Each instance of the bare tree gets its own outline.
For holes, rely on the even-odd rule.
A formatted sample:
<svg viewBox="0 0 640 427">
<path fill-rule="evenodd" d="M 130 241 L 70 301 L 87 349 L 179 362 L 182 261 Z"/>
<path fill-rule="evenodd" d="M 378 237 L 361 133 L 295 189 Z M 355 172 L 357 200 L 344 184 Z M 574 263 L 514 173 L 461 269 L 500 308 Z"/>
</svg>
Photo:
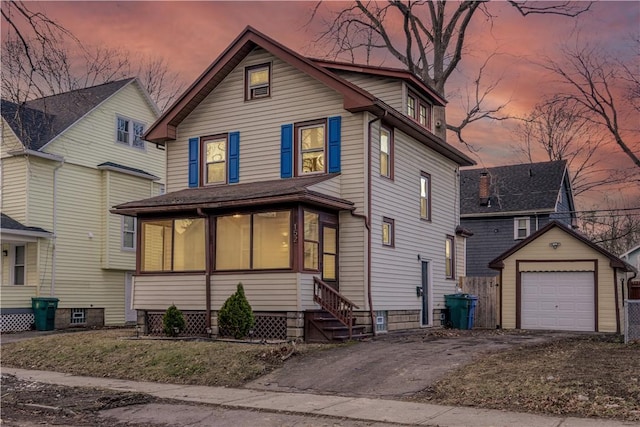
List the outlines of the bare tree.
<svg viewBox="0 0 640 427">
<path fill-rule="evenodd" d="M 584 107 L 570 100 L 553 96 L 543 101 L 535 106 L 529 116 L 520 122 L 514 132 L 520 143 L 512 148 L 518 151 L 530 162 L 534 162 L 540 159 L 539 153 L 544 153 L 545 160 L 567 160 L 568 165 L 571 172 L 571 179 L 574 196 L 608 185 L 626 182 L 634 171 L 628 171 L 623 168 L 613 170 L 603 167 L 603 157 L 601 151 L 604 140 L 603 131 L 586 116 Z"/>
<path fill-rule="evenodd" d="M 7 27 L 6 36 L 3 40 L 2 49 L 2 97 L 18 104 L 28 100 L 92 86 L 137 75 L 153 101 L 163 110 L 169 106 L 182 91 L 185 85 L 178 73 L 171 72 L 165 59 L 158 57 L 134 57 L 128 50 L 84 46 L 73 34 L 41 12 L 33 12 L 23 1 L 2 2 L 2 20 Z"/>
<path fill-rule="evenodd" d="M 441 94 L 445 93 L 446 83 L 462 59 L 466 43 L 466 32 L 474 17 L 480 13 L 489 19 L 494 19 L 482 1 L 463 1 L 457 2 L 417 0 L 411 1 L 390 0 L 384 2 L 356 0 L 353 4 L 341 10 L 324 23 L 325 28 L 314 42 L 330 44 L 329 56 L 339 57 L 346 54 L 353 61 L 357 51 L 364 50 L 368 57 L 374 49 L 390 53 L 409 70 Z M 591 3 L 585 3 L 568 1 L 543 3 L 509 0 L 511 4 L 524 16 L 535 14 L 553 14 L 573 17 L 590 9 Z M 491 88 L 489 84 L 474 98 L 478 101 L 472 105 L 458 127 L 447 123 L 447 128 L 456 133 L 459 139 L 463 141 L 461 133 L 464 126 L 478 119 L 499 117 L 501 107 L 485 110 L 482 104 Z M 317 3 L 311 19 L 316 16 L 321 3 Z"/>
<path fill-rule="evenodd" d="M 633 60 L 634 65 L 617 60 L 595 47 L 583 46 L 585 47 L 565 48 L 563 61 L 549 60 L 545 67 L 559 77 L 565 89 L 558 97 L 580 106 L 591 121 L 607 131 L 617 144 L 633 163 L 636 167 L 640 168 L 640 159 L 637 154 L 640 131 L 637 124 L 637 117 L 625 117 L 625 114 L 638 114 L 638 71 L 638 53 Z M 620 87 L 619 82 L 626 82 L 628 87 Z M 625 125 L 626 120 L 630 120 L 631 126 Z"/>
<path fill-rule="evenodd" d="M 620 207 L 616 207 L 612 201 L 605 197 L 601 209 L 595 208 L 593 211 L 582 214 L 580 219 L 581 227 L 581 231 L 588 236 L 590 240 L 606 249 L 614 254 L 619 255 L 636 245 L 640 239 L 640 197 L 633 201 L 624 201 Z"/>
</svg>

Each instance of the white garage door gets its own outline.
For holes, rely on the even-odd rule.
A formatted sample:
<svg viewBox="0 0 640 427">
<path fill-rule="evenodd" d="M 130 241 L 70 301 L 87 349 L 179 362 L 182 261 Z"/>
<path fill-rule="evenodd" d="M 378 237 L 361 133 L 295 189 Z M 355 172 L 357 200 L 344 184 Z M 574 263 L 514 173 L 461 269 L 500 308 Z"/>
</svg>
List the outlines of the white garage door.
<svg viewBox="0 0 640 427">
<path fill-rule="evenodd" d="M 527 272 L 522 274 L 521 281 L 521 329 L 528 329 L 566 330 L 571 331 L 595 331 L 594 274 L 591 272 Z"/>
</svg>

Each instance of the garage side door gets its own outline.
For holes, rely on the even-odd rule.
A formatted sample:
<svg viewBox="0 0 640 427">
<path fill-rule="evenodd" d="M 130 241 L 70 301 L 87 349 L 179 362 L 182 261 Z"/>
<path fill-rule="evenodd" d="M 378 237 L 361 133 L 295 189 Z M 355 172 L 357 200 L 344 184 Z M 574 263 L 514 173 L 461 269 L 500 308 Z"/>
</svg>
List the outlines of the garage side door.
<svg viewBox="0 0 640 427">
<path fill-rule="evenodd" d="M 595 331 L 594 276 L 592 272 L 523 272 L 521 278 L 521 329 L 535 329 L 581 331 Z"/>
</svg>

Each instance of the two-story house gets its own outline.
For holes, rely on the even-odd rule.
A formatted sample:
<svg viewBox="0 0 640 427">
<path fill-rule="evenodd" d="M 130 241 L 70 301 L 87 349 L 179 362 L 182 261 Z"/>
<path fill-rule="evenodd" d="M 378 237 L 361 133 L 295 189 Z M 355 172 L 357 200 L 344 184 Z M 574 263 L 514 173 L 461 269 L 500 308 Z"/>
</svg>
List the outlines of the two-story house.
<svg viewBox="0 0 640 427">
<path fill-rule="evenodd" d="M 444 99 L 412 74 L 399 70 L 308 59 L 249 27 L 245 29 L 145 134 L 147 141 L 165 145 L 167 153 L 167 194 L 116 206 L 112 212 L 138 217 L 137 266 L 133 290 L 133 305 L 151 333 L 161 329 L 160 315 L 173 303 L 186 314 L 192 333 L 217 333 L 217 311 L 241 281 L 257 318 L 255 335 L 267 338 L 295 338 L 320 339 L 333 337 L 319 309 L 327 310 L 349 327 L 352 317 L 380 332 L 439 324 L 445 294 L 455 291 L 457 276 L 464 273 L 464 235 L 459 232 L 459 167 L 473 165 L 473 160 L 444 141 L 445 126 L 432 107 L 445 105 Z"/>
<path fill-rule="evenodd" d="M 115 204 L 162 193 L 165 173 L 165 152 L 163 148 L 143 140 L 143 134 L 159 115 L 155 105 L 137 79 L 131 78 L 33 100 L 19 105 L 2 99 L 1 144 L 1 209 L 0 238 L 2 242 L 1 277 L 2 330 L 26 330 L 33 324 L 32 297 L 55 297 L 59 299 L 55 328 L 74 326 L 117 325 L 136 320 L 136 312 L 130 309 L 131 275 L 135 271 L 136 219 L 112 214 L 108 210 Z"/>
<path fill-rule="evenodd" d="M 494 276 L 498 273 L 489 267 L 489 262 L 553 220 L 572 226 L 576 224 L 575 208 L 568 169 L 566 160 L 462 170 L 460 182 L 461 212 L 461 225 L 474 234 L 466 240 L 467 263 L 466 268 L 466 275 L 472 277 Z"/>
</svg>

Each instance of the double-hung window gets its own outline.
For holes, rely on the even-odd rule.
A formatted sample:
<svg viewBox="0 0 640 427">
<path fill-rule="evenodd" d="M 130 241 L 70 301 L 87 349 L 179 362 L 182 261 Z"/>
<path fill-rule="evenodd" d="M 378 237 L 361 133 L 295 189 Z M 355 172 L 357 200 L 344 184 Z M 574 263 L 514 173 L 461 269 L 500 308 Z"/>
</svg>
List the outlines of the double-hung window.
<svg viewBox="0 0 640 427">
<path fill-rule="evenodd" d="M 445 277 L 449 279 L 455 279 L 455 249 L 454 245 L 455 241 L 453 236 L 447 235 L 445 242 Z"/>
<path fill-rule="evenodd" d="M 326 120 L 296 124 L 296 146 L 298 150 L 298 161 L 297 170 L 299 175 L 314 173 L 322 173 L 326 172 L 325 158 L 326 146 Z"/>
<path fill-rule="evenodd" d="M 380 131 L 380 175 L 392 179 L 393 177 L 393 142 L 392 135 L 391 131 L 381 126 Z"/>
<path fill-rule="evenodd" d="M 26 273 L 26 245 L 18 245 L 14 246 L 13 255 L 13 285 L 25 285 L 26 281 L 25 279 Z"/>
<path fill-rule="evenodd" d="M 271 93 L 271 63 L 262 64 L 245 68 L 245 100 L 251 100 L 261 98 L 269 97 Z"/>
<path fill-rule="evenodd" d="M 395 244 L 394 234 L 395 232 L 395 221 L 390 218 L 383 217 L 382 226 L 382 245 L 387 246 L 393 247 Z"/>
<path fill-rule="evenodd" d="M 430 175 L 424 172 L 421 172 L 420 181 L 420 218 L 427 220 L 431 220 L 431 179 Z"/>
<path fill-rule="evenodd" d="M 210 137 L 202 138 L 202 151 L 203 155 L 202 160 L 203 166 L 202 176 L 204 185 L 213 184 L 223 184 L 227 182 L 227 147 L 228 139 L 226 134 Z"/>
<path fill-rule="evenodd" d="M 432 131 L 432 110 L 433 112 L 432 104 L 417 96 L 410 92 L 407 96 L 407 116 L 418 122 L 422 126 Z"/>
<path fill-rule="evenodd" d="M 138 149 L 145 149 L 145 142 L 143 138 L 144 130 L 144 124 L 127 118 L 118 116 L 117 121 L 116 142 Z"/>
<path fill-rule="evenodd" d="M 517 240 L 526 238 L 530 233 L 530 221 L 529 217 L 523 217 L 519 218 L 514 218 L 514 239 Z"/>
<path fill-rule="evenodd" d="M 135 250 L 136 225 L 136 218 L 129 216 L 122 216 L 122 250 Z"/>
</svg>

